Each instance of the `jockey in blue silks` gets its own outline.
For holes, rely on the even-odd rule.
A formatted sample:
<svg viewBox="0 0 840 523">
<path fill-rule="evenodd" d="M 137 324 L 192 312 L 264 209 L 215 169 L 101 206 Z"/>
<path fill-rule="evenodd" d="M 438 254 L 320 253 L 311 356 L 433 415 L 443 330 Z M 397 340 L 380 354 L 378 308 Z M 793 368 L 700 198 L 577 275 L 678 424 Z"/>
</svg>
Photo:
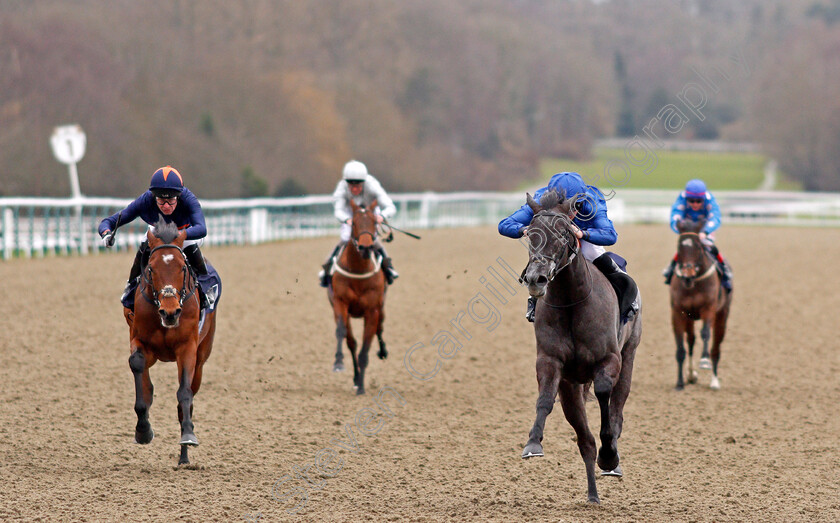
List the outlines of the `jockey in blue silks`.
<svg viewBox="0 0 840 523">
<path fill-rule="evenodd" d="M 606 252 L 604 246 L 614 245 L 617 240 L 617 233 L 612 222 L 608 217 L 605 198 L 597 188 L 586 184 L 577 172 L 563 172 L 553 175 L 547 186 L 537 190 L 534 195 L 534 200 L 538 202 L 546 191 L 554 189 L 569 198 L 574 198 L 576 214 L 571 222 L 578 228 L 575 233 L 580 241 L 580 252 L 586 260 L 593 262 L 601 271 L 608 275 L 622 270 Z M 519 238 L 523 236 L 534 215 L 529 205 L 525 205 L 501 221 L 498 226 L 499 233 L 510 238 Z M 537 297 L 529 297 L 526 318 L 533 323 Z"/>
<path fill-rule="evenodd" d="M 717 261 L 722 286 L 728 290 L 732 290 L 732 273 L 730 268 L 714 243 L 714 232 L 721 226 L 721 212 L 714 196 L 708 191 L 704 182 L 698 179 L 693 179 L 687 182 L 684 192 L 679 194 L 671 209 L 670 226 L 675 233 L 679 233 L 677 225 L 680 220 L 687 219 L 692 221 L 707 220 L 700 234 L 700 239 Z M 663 272 L 666 284 L 670 284 L 677 261 L 677 254 Z"/>
<path fill-rule="evenodd" d="M 114 237 L 117 227 L 127 224 L 138 217 L 151 226 L 157 222 L 161 215 L 167 223 L 174 222 L 179 229 L 187 231 L 183 251 L 190 265 L 197 275 L 207 275 L 207 267 L 199 247 L 207 233 L 204 216 L 198 198 L 184 186 L 181 174 L 169 165 L 156 170 L 151 179 L 149 189 L 119 212 L 102 220 L 98 228 L 99 233 L 105 246 L 110 248 L 114 243 Z M 142 266 L 148 258 L 148 243 L 145 239 L 140 245 L 135 257 L 123 297 L 133 290 L 139 279 Z M 207 305 L 204 293 L 200 292 L 203 309 Z"/>
</svg>

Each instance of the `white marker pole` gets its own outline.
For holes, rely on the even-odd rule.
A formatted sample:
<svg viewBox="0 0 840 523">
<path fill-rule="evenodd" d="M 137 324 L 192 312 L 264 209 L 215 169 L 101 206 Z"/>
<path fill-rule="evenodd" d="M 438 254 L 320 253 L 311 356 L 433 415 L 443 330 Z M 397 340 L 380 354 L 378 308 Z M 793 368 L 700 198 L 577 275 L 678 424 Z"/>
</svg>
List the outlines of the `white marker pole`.
<svg viewBox="0 0 840 523">
<path fill-rule="evenodd" d="M 54 155 L 60 162 L 68 165 L 72 197 L 76 204 L 75 209 L 78 220 L 78 225 L 80 245 L 81 254 L 87 254 L 88 250 L 87 236 L 84 229 L 81 195 L 77 167 L 77 162 L 83 158 L 86 146 L 86 136 L 79 125 L 67 125 L 54 128 L 50 141 Z"/>
</svg>

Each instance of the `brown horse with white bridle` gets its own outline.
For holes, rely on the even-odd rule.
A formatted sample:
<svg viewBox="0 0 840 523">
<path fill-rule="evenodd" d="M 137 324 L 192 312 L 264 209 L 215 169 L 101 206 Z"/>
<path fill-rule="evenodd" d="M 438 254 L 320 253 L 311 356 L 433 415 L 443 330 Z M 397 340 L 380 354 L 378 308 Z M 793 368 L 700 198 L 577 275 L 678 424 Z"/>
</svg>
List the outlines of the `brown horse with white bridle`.
<svg viewBox="0 0 840 523">
<path fill-rule="evenodd" d="M 693 364 L 693 351 L 695 340 L 694 323 L 697 319 L 702 321 L 701 335 L 703 346 L 699 368 L 704 369 L 712 368 L 713 373 L 709 387 L 714 390 L 720 389 L 720 382 L 718 376 L 718 365 L 733 293 L 724 289 L 717 271 L 716 263 L 701 239 L 700 233 L 705 225 L 705 219 L 698 222 L 683 220 L 677 224 L 679 234 L 677 253 L 677 263 L 674 276 L 670 284 L 670 297 L 672 325 L 676 343 L 676 357 L 678 368 L 677 390 L 684 389 L 683 366 L 686 356 L 686 341 L 688 348 L 688 364 L 687 379 L 688 383 L 697 383 L 698 373 Z M 713 331 L 713 341 L 710 355 L 709 348 L 710 331 Z"/>
<path fill-rule="evenodd" d="M 354 386 L 358 395 L 364 394 L 364 375 L 368 360 L 368 354 L 374 335 L 378 337 L 379 347 L 378 358 L 385 359 L 388 354 L 382 336 L 383 329 L 385 296 L 387 287 L 384 274 L 381 266 L 382 260 L 374 256 L 377 237 L 376 200 L 366 207 L 356 205 L 351 200 L 351 207 L 353 212 L 351 238 L 349 242 L 341 249 L 333 266 L 332 284 L 328 289 L 328 297 L 333 309 L 336 326 L 337 346 L 333 371 L 340 371 L 344 370 L 342 347 L 342 341 L 346 339 L 347 345 L 352 357 L 354 370 Z M 352 333 L 350 318 L 364 318 L 364 330 L 361 350 L 356 354 L 357 343 Z"/>
<path fill-rule="evenodd" d="M 167 223 L 161 218 L 152 230 L 147 233 L 150 254 L 142 273 L 142 281 L 136 290 L 134 311 L 124 307 L 124 315 L 130 329 L 130 367 L 134 375 L 136 394 L 135 412 L 138 418 L 135 435 L 135 442 L 148 445 L 155 436 L 148 418 L 153 398 L 154 388 L 148 371 L 158 360 L 177 363 L 179 383 L 177 394 L 178 406 L 178 417 L 181 427 L 181 449 L 179 464 L 189 464 L 188 447 L 198 445 L 192 420 L 193 399 L 201 384 L 203 366 L 211 352 L 215 330 L 215 310 L 208 311 L 199 332 L 200 306 L 197 279 L 187 263 L 182 247 L 187 234 L 178 230 L 174 223 Z"/>
</svg>

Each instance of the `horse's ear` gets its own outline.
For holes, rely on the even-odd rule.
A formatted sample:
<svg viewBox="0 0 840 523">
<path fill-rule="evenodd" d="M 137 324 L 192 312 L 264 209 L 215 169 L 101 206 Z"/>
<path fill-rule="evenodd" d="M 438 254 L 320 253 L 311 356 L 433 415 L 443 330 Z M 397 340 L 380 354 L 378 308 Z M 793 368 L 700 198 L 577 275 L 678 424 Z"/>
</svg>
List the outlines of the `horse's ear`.
<svg viewBox="0 0 840 523">
<path fill-rule="evenodd" d="M 694 231 L 692 232 L 697 232 L 697 233 L 701 232 L 704 228 L 707 222 L 707 218 L 700 218 L 695 224 Z"/>
<path fill-rule="evenodd" d="M 539 205 L 533 198 L 530 194 L 531 193 L 526 193 L 526 202 L 527 204 L 532 210 L 535 213 L 539 212 L 541 209 Z"/>
<path fill-rule="evenodd" d="M 378 206 L 378 200 L 376 199 L 374 199 L 370 205 L 368 207 L 369 210 L 372 211 Z"/>
<path fill-rule="evenodd" d="M 184 241 L 186 240 L 186 229 L 179 231 L 178 235 L 173 242 L 176 245 L 183 248 Z"/>
<path fill-rule="evenodd" d="M 162 243 L 162 242 L 159 238 L 155 236 L 151 228 L 147 230 L 146 236 L 147 242 L 150 248 L 153 248 L 158 245 Z"/>
<path fill-rule="evenodd" d="M 562 201 L 558 204 L 558 208 L 561 214 L 568 216 L 569 218 L 573 218 L 575 213 L 574 203 L 574 199 L 567 199 Z"/>
<path fill-rule="evenodd" d="M 350 202 L 350 204 L 351 208 L 354 213 L 358 210 L 359 207 L 351 197 Z"/>
</svg>

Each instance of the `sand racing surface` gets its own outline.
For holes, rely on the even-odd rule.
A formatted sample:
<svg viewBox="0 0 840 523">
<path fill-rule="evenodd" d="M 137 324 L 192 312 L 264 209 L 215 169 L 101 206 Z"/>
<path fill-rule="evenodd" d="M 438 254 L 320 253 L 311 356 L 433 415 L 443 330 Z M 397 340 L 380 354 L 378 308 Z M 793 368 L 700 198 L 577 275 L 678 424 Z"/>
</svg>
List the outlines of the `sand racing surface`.
<svg viewBox="0 0 840 523">
<path fill-rule="evenodd" d="M 391 356 L 382 362 L 372 350 L 364 397 L 353 394 L 351 370 L 333 374 L 334 324 L 325 293 L 314 276 L 335 238 L 302 240 L 247 247 L 210 247 L 203 249 L 224 280 L 215 345 L 194 404 L 195 431 L 201 446 L 190 451 L 192 466 L 177 468 L 176 365 L 158 362 L 151 373 L 156 389 L 150 418 L 157 437 L 148 446 L 134 444 L 134 381 L 128 365 L 128 332 L 118 300 L 134 253 L 0 262 L 0 479 L 0 521 L 564 521 L 655 522 L 840 521 L 840 345 L 838 341 L 840 230 L 724 226 L 717 243 L 735 268 L 735 294 L 719 370 L 722 390 L 709 390 L 709 371 L 701 371 L 699 383 L 675 392 L 676 367 L 667 290 L 659 274 L 676 247 L 676 236 L 664 226 L 620 226 L 616 251 L 625 256 L 644 296 L 643 327 L 619 449 L 624 478 L 598 478 L 601 506 L 587 504 L 585 473 L 572 430 L 557 407 L 546 421 L 544 458 L 519 458 L 533 421 L 536 396 L 534 330 L 523 318 L 526 294 L 505 267 L 519 274 L 528 258 L 522 244 L 499 236 L 493 227 L 423 231 L 421 242 L 401 235 L 388 248 L 402 277 L 388 290 L 384 336 Z M 445 330 L 459 339 L 439 354 L 431 339 Z M 600 430 L 596 400 L 587 406 L 593 434 Z"/>
</svg>

